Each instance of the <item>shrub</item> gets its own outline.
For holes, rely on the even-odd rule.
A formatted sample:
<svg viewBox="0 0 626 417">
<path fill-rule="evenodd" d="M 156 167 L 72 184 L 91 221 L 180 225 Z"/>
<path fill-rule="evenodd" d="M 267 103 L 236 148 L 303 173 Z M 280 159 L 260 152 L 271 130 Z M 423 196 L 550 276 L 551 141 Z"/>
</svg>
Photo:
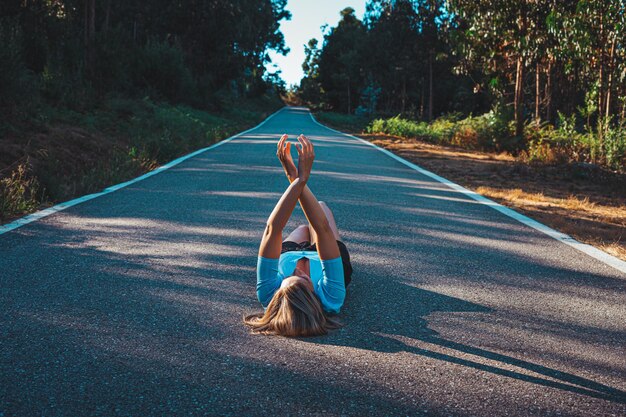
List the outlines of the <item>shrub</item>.
<svg viewBox="0 0 626 417">
<path fill-rule="evenodd" d="M 8 177 L 0 178 L 0 219 L 4 219 L 8 217 L 35 210 L 43 199 L 43 194 L 40 190 L 40 186 L 38 181 L 32 174 L 28 162 L 20 164 Z"/>
<path fill-rule="evenodd" d="M 432 134 L 427 123 L 423 122 L 417 122 L 401 118 L 400 116 L 387 119 L 377 119 L 371 122 L 367 129 L 367 133 L 381 133 L 410 138 L 420 138 L 430 140 L 432 140 Z"/>
<path fill-rule="evenodd" d="M 602 150 L 605 158 L 605 162 L 607 166 L 613 169 L 623 169 L 626 165 L 626 128 L 623 126 L 613 128 L 609 127 L 605 131 L 602 144 L 603 148 Z"/>
<path fill-rule="evenodd" d="M 459 116 L 455 114 L 437 119 L 430 124 L 425 122 L 403 119 L 398 116 L 388 119 L 377 119 L 371 122 L 367 129 L 368 133 L 382 133 L 411 138 L 419 138 L 428 141 L 454 145 L 472 149 L 493 150 L 512 150 L 519 144 L 510 140 L 510 130 L 506 120 L 496 109 L 481 116 L 476 117 L 470 116 L 462 120 L 457 120 Z"/>
<path fill-rule="evenodd" d="M 363 132 L 366 128 L 368 126 L 369 118 L 363 115 L 355 115 L 330 112 L 318 112 L 315 117 L 323 123 L 326 123 L 334 127 L 347 130 L 358 133 Z"/>
<path fill-rule="evenodd" d="M 153 97 L 166 99 L 172 103 L 183 102 L 189 103 L 193 102 L 195 86 L 191 72 L 185 63 L 183 51 L 177 43 L 153 41 L 148 42 L 138 55 L 138 59 L 134 67 L 136 72 L 135 76 L 137 85 L 145 90 Z"/>
</svg>

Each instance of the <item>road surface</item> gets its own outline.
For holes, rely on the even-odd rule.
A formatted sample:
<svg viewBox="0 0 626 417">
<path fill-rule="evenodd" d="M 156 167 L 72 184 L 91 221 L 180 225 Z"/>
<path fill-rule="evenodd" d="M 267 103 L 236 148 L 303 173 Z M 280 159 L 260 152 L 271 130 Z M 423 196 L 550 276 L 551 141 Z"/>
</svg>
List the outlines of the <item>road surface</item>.
<svg viewBox="0 0 626 417">
<path fill-rule="evenodd" d="M 626 275 L 405 166 L 368 145 L 315 124 L 305 108 L 286 108 L 260 127 L 145 180 L 0 235 L 0 416 L 297 415 L 371 415 L 514 416 L 537 415 L 601 416 L 626 415 Z M 310 188 L 333 209 L 356 270 L 340 317 L 345 326 L 329 336 L 299 340 L 251 335 L 240 321 L 243 314 L 261 310 L 255 296 L 256 252 L 265 221 L 287 184 L 275 155 L 275 143 L 284 131 L 292 137 L 306 133 L 317 147 Z M 305 221 L 297 208 L 289 228 Z"/>
</svg>

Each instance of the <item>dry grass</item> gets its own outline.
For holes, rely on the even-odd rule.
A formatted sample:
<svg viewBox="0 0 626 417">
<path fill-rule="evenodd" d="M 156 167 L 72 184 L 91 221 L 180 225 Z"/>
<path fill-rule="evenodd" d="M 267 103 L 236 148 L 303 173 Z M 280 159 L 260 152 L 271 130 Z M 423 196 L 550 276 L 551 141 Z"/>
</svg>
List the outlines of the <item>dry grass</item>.
<svg viewBox="0 0 626 417">
<path fill-rule="evenodd" d="M 591 243 L 616 256 L 626 260 L 626 246 L 623 241 L 622 236 L 618 236 L 618 240 L 612 242 L 607 240 L 608 234 L 603 239 L 601 235 L 584 233 L 585 229 L 573 228 L 569 225 L 567 219 L 590 222 L 595 222 L 626 231 L 626 206 L 614 207 L 591 202 L 588 197 L 581 198 L 571 195 L 566 198 L 555 198 L 546 196 L 542 193 L 527 193 L 520 189 L 497 189 L 490 187 L 480 186 L 474 190 L 480 194 L 522 211 L 533 213 L 538 210 L 564 216 L 564 219 L 552 219 L 544 214 L 543 219 L 547 224 L 558 225 L 558 228 L 584 241 Z"/>
<path fill-rule="evenodd" d="M 502 204 L 513 208 L 555 229 L 572 236 L 578 240 L 595 246 L 626 261 L 626 175 L 572 165 L 531 165 L 520 161 L 508 154 L 494 154 L 431 144 L 412 139 L 406 139 L 385 135 L 358 135 L 423 167 L 475 191 Z"/>
</svg>

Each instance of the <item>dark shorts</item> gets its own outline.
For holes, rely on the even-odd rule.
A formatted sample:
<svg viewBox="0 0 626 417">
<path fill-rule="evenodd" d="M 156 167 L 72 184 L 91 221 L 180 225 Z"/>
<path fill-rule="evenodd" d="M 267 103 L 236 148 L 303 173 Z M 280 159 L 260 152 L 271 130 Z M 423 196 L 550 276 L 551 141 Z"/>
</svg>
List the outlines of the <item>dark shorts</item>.
<svg viewBox="0 0 626 417">
<path fill-rule="evenodd" d="M 346 246 L 342 241 L 337 240 L 342 261 L 344 272 L 344 276 L 345 286 L 347 287 L 351 280 L 351 276 L 353 271 L 350 260 L 350 256 Z M 282 243 L 281 254 L 290 251 L 317 251 L 316 244 L 314 243 L 312 244 L 308 241 L 298 243 L 291 241 L 286 241 Z"/>
</svg>

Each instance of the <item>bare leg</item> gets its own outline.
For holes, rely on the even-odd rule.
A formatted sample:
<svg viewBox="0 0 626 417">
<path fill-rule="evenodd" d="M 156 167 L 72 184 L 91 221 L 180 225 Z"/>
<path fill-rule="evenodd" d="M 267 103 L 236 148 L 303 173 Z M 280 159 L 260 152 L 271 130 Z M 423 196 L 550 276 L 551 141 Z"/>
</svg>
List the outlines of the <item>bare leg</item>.
<svg viewBox="0 0 626 417">
<path fill-rule="evenodd" d="M 308 225 L 300 225 L 293 230 L 283 242 L 288 241 L 299 243 L 306 241 L 310 241 L 311 237 Z M 312 233 L 312 228 L 311 231 Z"/>
<path fill-rule="evenodd" d="M 339 234 L 333 214 L 330 208 L 322 201 L 318 201 L 323 210 L 325 214 L 331 228 L 335 236 L 336 240 L 341 240 Z M 317 242 L 317 235 L 313 227 L 309 226 L 310 236 L 312 244 Z"/>
</svg>

